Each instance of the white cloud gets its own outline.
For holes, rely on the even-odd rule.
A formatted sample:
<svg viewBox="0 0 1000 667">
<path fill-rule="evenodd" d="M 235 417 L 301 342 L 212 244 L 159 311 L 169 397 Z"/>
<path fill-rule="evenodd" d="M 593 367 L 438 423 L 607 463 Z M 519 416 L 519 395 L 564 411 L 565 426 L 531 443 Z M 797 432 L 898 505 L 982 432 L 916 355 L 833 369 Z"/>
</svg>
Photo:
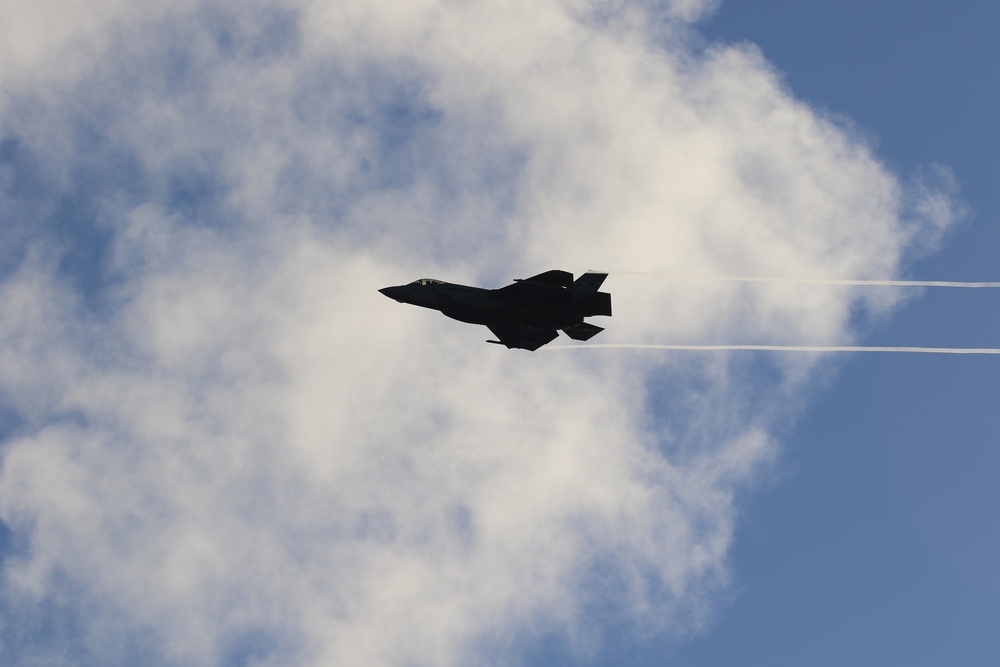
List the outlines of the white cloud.
<svg viewBox="0 0 1000 667">
<path fill-rule="evenodd" d="M 958 213 L 953 193 L 939 186 L 905 189 L 857 140 L 794 99 L 755 50 L 742 46 L 693 51 L 677 29 L 638 30 L 641 3 L 400 2 L 205 5 L 140 19 L 110 3 L 89 23 L 42 48 L 36 24 L 26 21 L 20 75 L 3 79 L 4 207 L 24 233 L 4 257 L 25 257 L 0 282 L 0 392 L 22 421 L 4 440 L 0 516 L 26 545 L 5 560 L 3 651 L 19 659 L 78 664 L 487 664 L 494 645 L 505 663 L 517 660 L 519 641 L 541 631 L 572 637 L 582 651 L 606 607 L 653 631 L 683 633 L 703 628 L 726 584 L 737 497 L 774 454 L 773 431 L 795 414 L 821 368 L 814 357 L 762 361 L 610 351 L 519 353 L 481 344 L 486 332 L 389 302 L 375 289 L 424 275 L 494 284 L 549 268 L 836 277 L 891 277 L 922 230 L 943 230 Z M 603 337 L 624 342 L 844 342 L 853 338 L 852 312 L 891 307 L 844 288 L 697 285 L 612 275 L 616 313 Z M 113 44 L 70 72 L 54 78 L 65 43 Z M 677 2 L 660 6 L 662 21 L 693 21 L 713 3 Z M 30 183 L 11 175 L 31 164 Z"/>
</svg>

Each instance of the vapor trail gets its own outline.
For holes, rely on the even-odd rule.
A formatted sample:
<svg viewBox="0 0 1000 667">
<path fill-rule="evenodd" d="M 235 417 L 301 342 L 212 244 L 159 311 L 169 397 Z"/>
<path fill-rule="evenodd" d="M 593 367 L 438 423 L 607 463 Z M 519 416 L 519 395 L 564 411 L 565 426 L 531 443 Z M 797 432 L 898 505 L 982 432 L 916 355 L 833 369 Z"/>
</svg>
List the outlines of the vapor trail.
<svg viewBox="0 0 1000 667">
<path fill-rule="evenodd" d="M 1000 348 L 954 348 L 932 347 L 881 347 L 859 346 L 804 346 L 782 345 L 692 345 L 646 344 L 609 343 L 607 344 L 588 344 L 552 346 L 542 349 L 559 350 L 594 348 L 644 349 L 690 351 L 769 351 L 792 352 L 831 353 L 857 352 L 868 353 L 964 354 L 969 355 L 1000 355 Z"/>
<path fill-rule="evenodd" d="M 822 279 L 737 276 L 723 276 L 692 274 L 680 274 L 660 272 L 612 271 L 607 273 L 619 275 L 641 275 L 680 279 L 734 282 L 746 282 L 835 285 L 852 286 L 922 287 L 979 288 L 1000 288 L 1000 282 L 921 281 L 891 280 Z"/>
</svg>

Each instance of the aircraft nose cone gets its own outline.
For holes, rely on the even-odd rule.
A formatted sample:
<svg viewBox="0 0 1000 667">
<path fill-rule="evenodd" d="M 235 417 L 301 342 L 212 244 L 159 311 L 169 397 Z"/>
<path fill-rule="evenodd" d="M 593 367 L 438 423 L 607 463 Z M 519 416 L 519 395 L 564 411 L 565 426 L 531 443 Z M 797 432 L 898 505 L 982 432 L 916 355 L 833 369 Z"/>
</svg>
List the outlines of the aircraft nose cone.
<svg viewBox="0 0 1000 667">
<path fill-rule="evenodd" d="M 399 295 L 400 289 L 398 286 L 392 286 L 384 288 L 377 290 L 384 295 L 395 300 L 400 301 Z"/>
</svg>

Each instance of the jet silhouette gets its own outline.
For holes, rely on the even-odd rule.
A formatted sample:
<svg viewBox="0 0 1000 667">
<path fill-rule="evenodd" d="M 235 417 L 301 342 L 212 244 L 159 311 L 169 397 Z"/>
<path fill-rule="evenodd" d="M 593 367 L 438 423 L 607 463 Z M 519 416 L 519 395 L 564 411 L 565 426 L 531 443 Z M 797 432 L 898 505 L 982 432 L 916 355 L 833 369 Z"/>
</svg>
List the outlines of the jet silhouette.
<svg viewBox="0 0 1000 667">
<path fill-rule="evenodd" d="M 572 273 L 559 270 L 552 270 L 498 289 L 488 289 L 454 284 L 434 279 L 421 279 L 405 285 L 387 287 L 378 291 L 398 301 L 441 311 L 444 315 L 463 322 L 487 326 L 499 340 L 490 340 L 486 342 L 534 351 L 555 339 L 560 329 L 574 340 L 588 340 L 604 329 L 583 321 L 586 316 L 611 316 L 611 294 L 597 291 L 609 274 L 592 272 L 584 273 L 574 282 Z"/>
</svg>

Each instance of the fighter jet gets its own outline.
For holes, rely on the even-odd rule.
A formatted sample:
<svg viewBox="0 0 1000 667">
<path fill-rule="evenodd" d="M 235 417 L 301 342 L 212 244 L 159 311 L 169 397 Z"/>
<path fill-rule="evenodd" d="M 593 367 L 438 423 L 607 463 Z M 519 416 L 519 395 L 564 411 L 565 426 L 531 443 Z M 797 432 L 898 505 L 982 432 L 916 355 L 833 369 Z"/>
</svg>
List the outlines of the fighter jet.
<svg viewBox="0 0 1000 667">
<path fill-rule="evenodd" d="M 559 270 L 551 270 L 498 289 L 489 289 L 453 284 L 434 279 L 421 279 L 405 285 L 387 287 L 378 291 L 397 301 L 441 311 L 444 315 L 463 322 L 486 325 L 498 339 L 486 342 L 534 351 L 555 339 L 559 329 L 575 340 L 588 340 L 604 329 L 583 321 L 586 316 L 611 316 L 611 294 L 597 291 L 609 274 L 592 272 L 584 273 L 574 282 L 572 273 Z"/>
</svg>

